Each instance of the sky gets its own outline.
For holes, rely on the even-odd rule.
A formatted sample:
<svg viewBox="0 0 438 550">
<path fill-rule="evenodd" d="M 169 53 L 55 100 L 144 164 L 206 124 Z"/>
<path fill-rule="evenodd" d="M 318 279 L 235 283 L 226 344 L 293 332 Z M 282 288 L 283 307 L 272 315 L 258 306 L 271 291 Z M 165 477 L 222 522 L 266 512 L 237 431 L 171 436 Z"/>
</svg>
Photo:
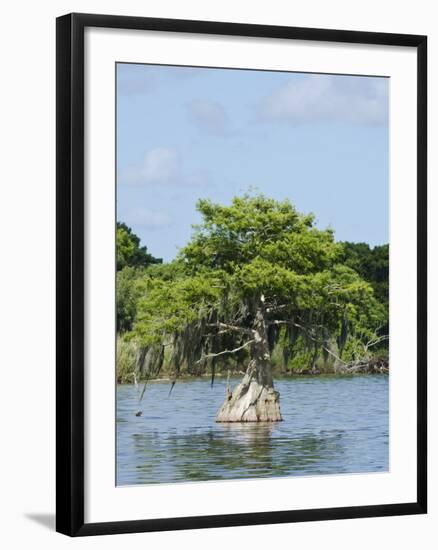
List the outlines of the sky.
<svg viewBox="0 0 438 550">
<path fill-rule="evenodd" d="M 118 63 L 116 71 L 117 95 L 117 219 L 130 226 L 151 254 L 166 261 L 174 259 L 179 249 L 187 243 L 193 231 L 191 225 L 201 222 L 195 204 L 200 197 L 228 205 L 233 197 L 251 191 L 279 199 L 287 198 L 303 213 L 314 212 L 318 228 L 333 228 L 336 239 L 368 243 L 372 246 L 388 242 L 388 163 L 389 145 L 388 122 L 389 82 L 388 78 L 263 71 L 125 64 Z"/>
</svg>

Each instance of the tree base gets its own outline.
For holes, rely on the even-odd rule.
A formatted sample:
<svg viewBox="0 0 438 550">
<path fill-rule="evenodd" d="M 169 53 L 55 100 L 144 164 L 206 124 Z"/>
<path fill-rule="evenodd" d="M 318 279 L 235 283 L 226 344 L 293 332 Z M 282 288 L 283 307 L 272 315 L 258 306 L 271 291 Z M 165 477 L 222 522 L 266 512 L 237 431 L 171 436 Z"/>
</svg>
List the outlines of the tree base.
<svg viewBox="0 0 438 550">
<path fill-rule="evenodd" d="M 216 422 L 273 422 L 282 421 L 280 410 L 279 397 L 279 392 L 275 391 L 273 387 L 264 386 L 260 384 L 254 379 L 246 375 L 242 381 L 232 392 L 228 388 L 226 398 L 216 417 Z"/>
</svg>

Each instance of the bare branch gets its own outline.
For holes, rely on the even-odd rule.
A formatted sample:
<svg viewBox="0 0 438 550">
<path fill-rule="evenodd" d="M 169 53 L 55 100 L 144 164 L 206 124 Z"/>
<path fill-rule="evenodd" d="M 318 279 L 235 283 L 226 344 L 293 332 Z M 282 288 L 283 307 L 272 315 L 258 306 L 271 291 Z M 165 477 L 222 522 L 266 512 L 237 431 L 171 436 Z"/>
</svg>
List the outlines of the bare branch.
<svg viewBox="0 0 438 550">
<path fill-rule="evenodd" d="M 378 337 L 375 341 L 371 340 L 364 346 L 366 351 L 371 347 L 381 342 L 389 339 L 389 335 L 384 335 L 380 337 Z"/>
<path fill-rule="evenodd" d="M 297 327 L 306 332 L 309 338 L 313 341 L 319 344 L 329 355 L 333 356 L 336 360 L 345 365 L 348 364 L 344 361 L 327 347 L 327 346 L 324 345 L 324 343 L 317 339 L 312 335 L 309 332 L 304 326 L 297 324 L 299 323 L 294 323 Z"/>
<path fill-rule="evenodd" d="M 217 322 L 218 323 L 207 324 L 208 327 L 214 327 L 223 329 L 223 331 L 228 331 L 243 332 L 250 335 L 254 334 L 253 330 L 249 328 L 226 324 L 227 323 Z"/>
<path fill-rule="evenodd" d="M 286 308 L 290 306 L 290 304 L 283 304 L 275 306 L 270 306 L 266 308 L 266 312 L 269 313 L 276 312 Z"/>
<path fill-rule="evenodd" d="M 347 363 L 340 358 L 326 346 L 325 346 L 323 342 L 314 337 L 307 328 L 300 324 L 293 321 L 274 320 L 270 322 L 270 324 L 281 325 L 291 325 L 295 326 L 305 332 L 310 339 L 321 346 L 326 352 L 334 357 L 338 361 L 346 365 Z"/>
<path fill-rule="evenodd" d="M 224 350 L 218 353 L 214 353 L 205 355 L 195 363 L 197 364 L 209 358 L 220 356 L 226 354 L 232 354 L 237 352 L 243 349 L 255 341 L 253 338 L 252 340 L 248 341 L 242 345 L 232 350 Z"/>
</svg>

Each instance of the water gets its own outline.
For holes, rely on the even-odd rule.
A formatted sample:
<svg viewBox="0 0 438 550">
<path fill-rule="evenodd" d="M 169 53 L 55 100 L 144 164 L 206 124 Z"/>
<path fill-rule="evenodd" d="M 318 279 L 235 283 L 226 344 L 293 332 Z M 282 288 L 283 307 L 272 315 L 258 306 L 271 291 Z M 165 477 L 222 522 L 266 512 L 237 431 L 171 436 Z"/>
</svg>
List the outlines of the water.
<svg viewBox="0 0 438 550">
<path fill-rule="evenodd" d="M 222 379 L 217 380 L 211 389 L 209 379 L 201 379 L 177 382 L 169 397 L 169 382 L 151 382 L 146 391 L 141 407 L 143 415 L 136 418 L 135 413 L 138 409 L 138 395 L 134 385 L 119 385 L 117 391 L 117 485 L 124 485 L 289 476 L 376 472 L 388 471 L 388 375 L 365 375 L 348 377 L 300 377 L 277 380 L 275 386 L 280 393 L 283 422 L 271 423 L 215 424 L 215 415 L 225 396 L 226 381 Z"/>
</svg>

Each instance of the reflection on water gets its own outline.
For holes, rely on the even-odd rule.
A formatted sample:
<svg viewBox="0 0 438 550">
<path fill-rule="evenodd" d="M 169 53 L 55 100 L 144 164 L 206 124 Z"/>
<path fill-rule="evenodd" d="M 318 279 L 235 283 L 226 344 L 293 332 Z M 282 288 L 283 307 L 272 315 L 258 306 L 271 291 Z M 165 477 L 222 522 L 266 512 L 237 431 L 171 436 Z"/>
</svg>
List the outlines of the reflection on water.
<svg viewBox="0 0 438 550">
<path fill-rule="evenodd" d="M 136 417 L 137 397 L 135 388 L 130 385 L 117 386 L 117 485 L 289 476 L 386 471 L 388 467 L 388 377 L 383 375 L 371 376 L 350 377 L 302 377 L 276 381 L 276 388 L 281 392 L 281 406 L 284 422 L 272 423 L 217 424 L 213 419 L 225 395 L 225 381 L 219 380 L 212 389 L 208 380 L 180 381 L 169 397 L 169 384 L 161 382 L 151 383 L 144 396 L 142 417 Z"/>
</svg>

